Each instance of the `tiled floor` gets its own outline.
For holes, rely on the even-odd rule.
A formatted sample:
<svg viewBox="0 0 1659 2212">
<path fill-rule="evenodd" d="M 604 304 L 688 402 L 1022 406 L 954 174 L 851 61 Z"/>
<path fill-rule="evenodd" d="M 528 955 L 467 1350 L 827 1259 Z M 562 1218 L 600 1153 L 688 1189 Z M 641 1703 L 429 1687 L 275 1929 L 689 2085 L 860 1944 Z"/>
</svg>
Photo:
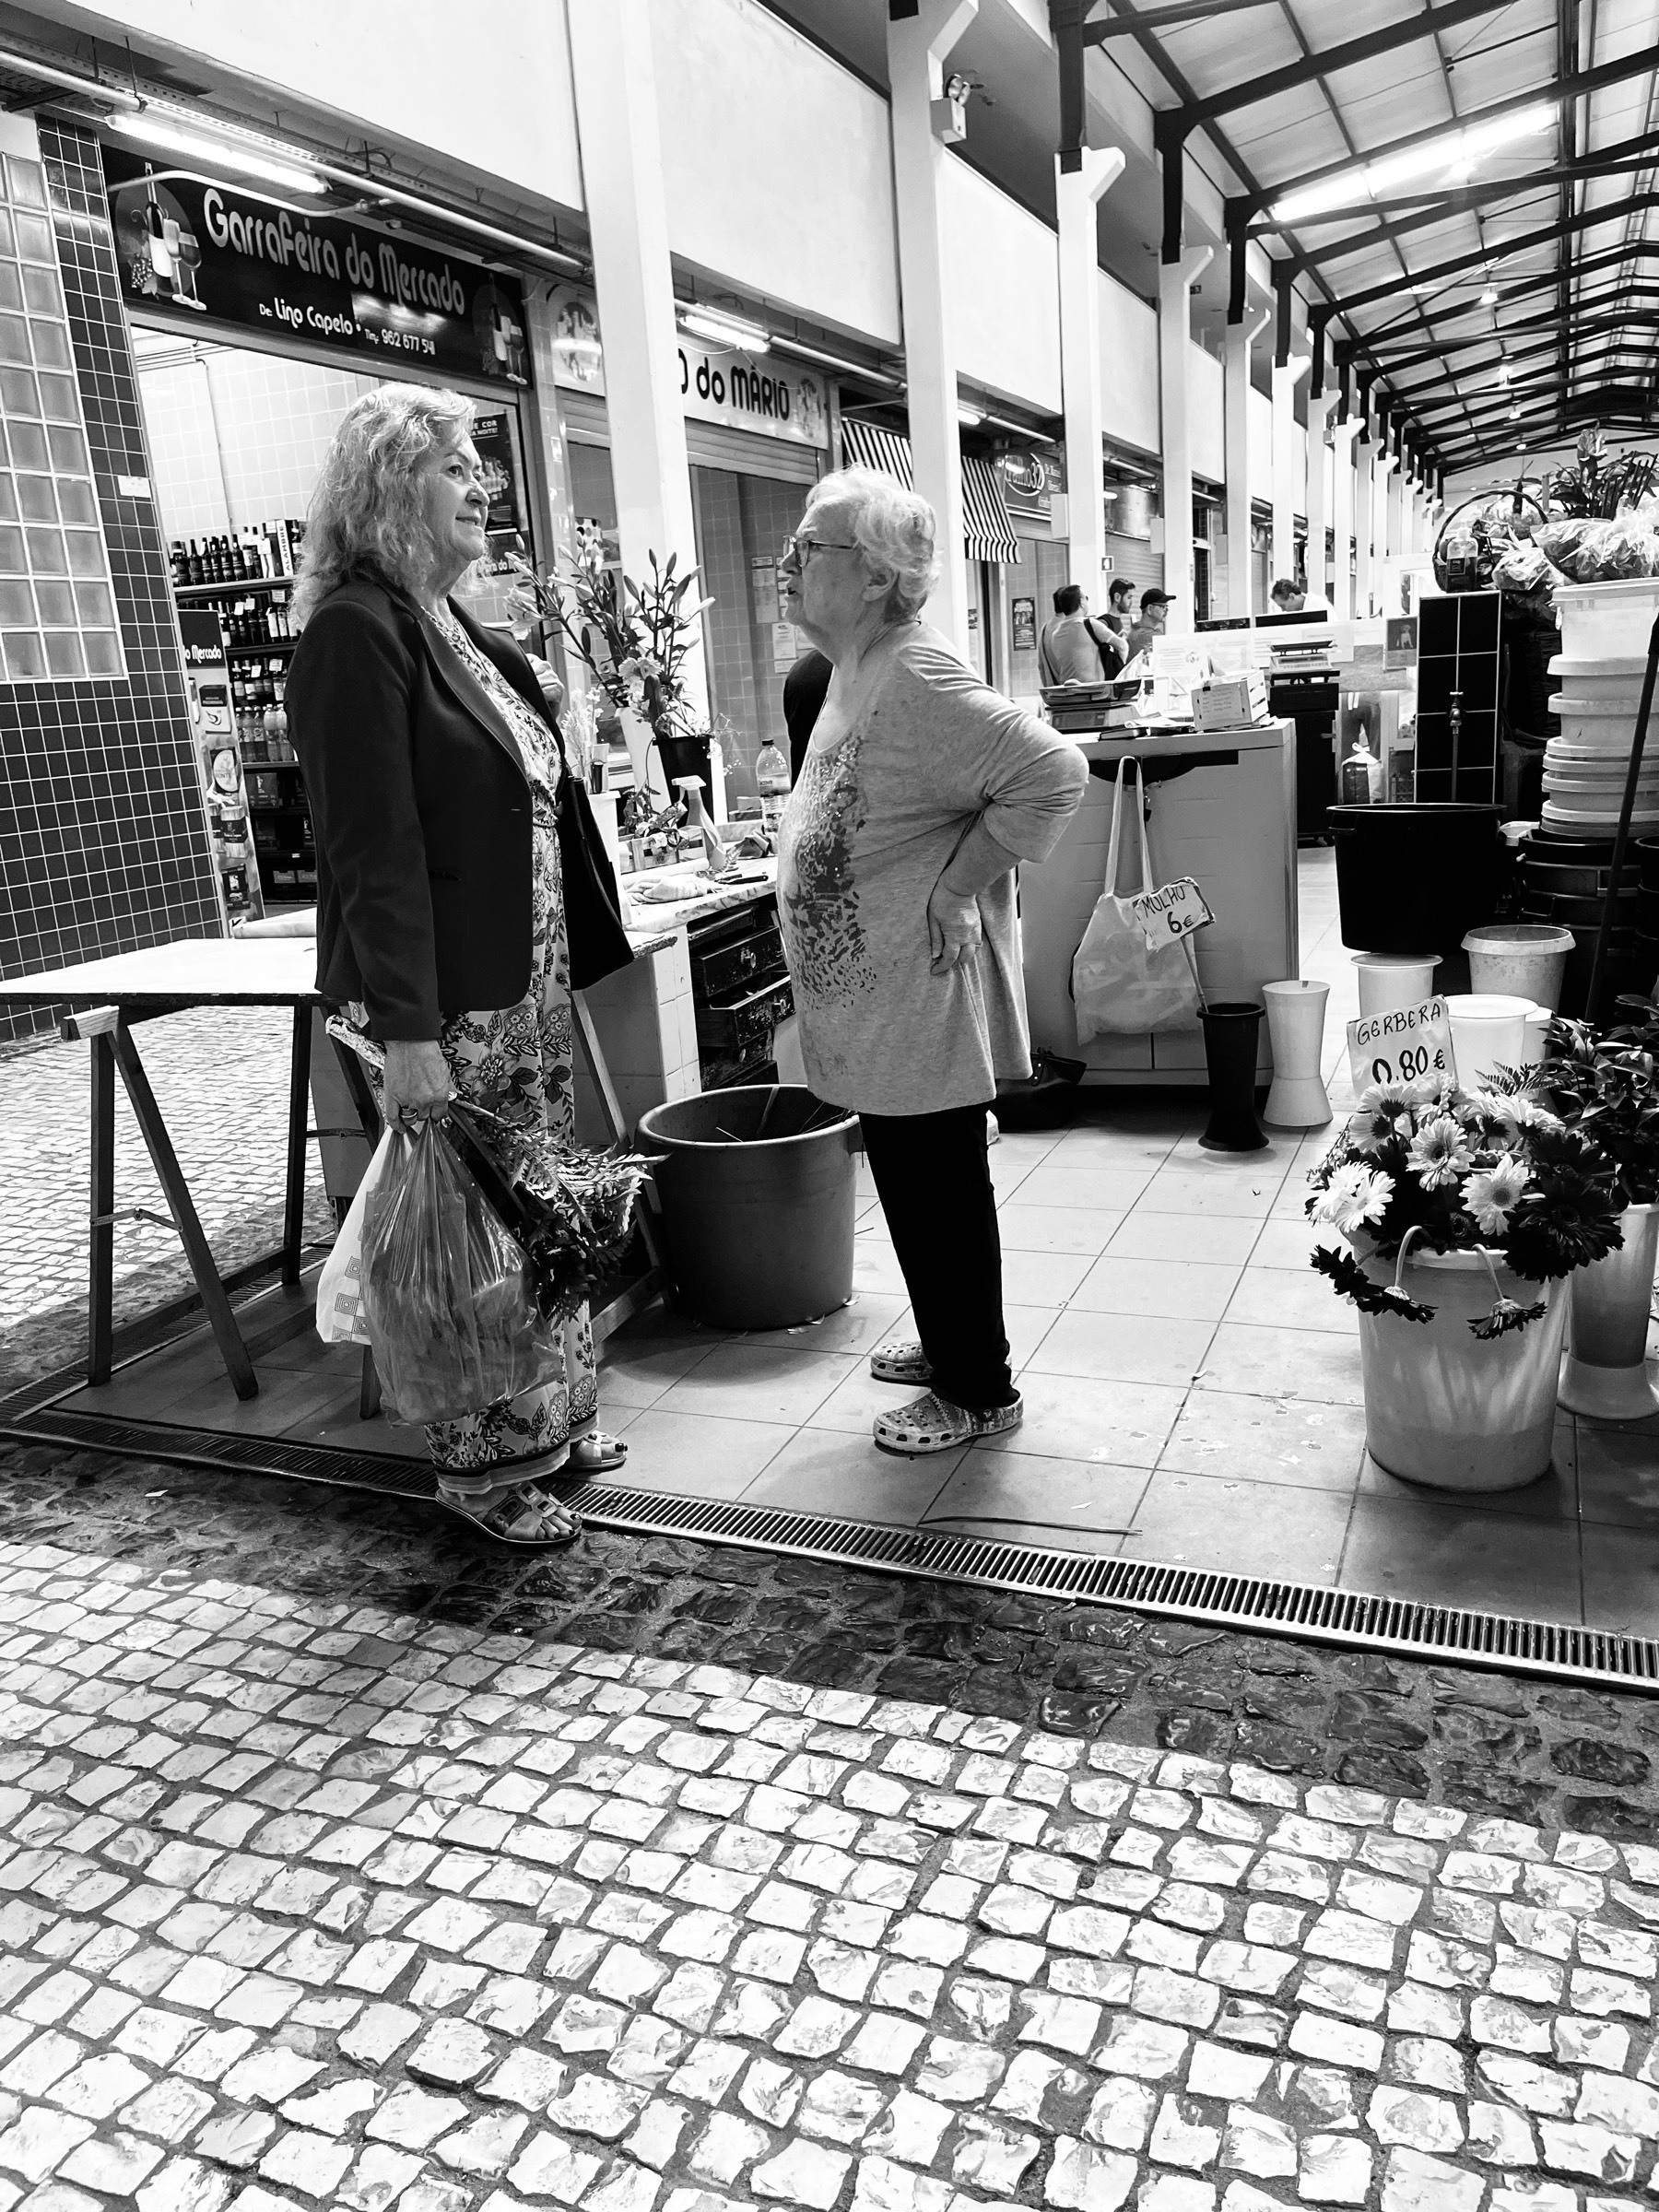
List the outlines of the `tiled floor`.
<svg viewBox="0 0 1659 2212">
<path fill-rule="evenodd" d="M 602 1385 L 606 1421 L 630 1440 L 629 1484 L 1375 1591 L 1418 1599 L 1659 1635 L 1659 1425 L 1612 1429 L 1561 1416 L 1553 1474 L 1525 1491 L 1465 1500 L 1428 1494 L 1388 1477 L 1366 1457 L 1356 1317 L 1309 1269 L 1304 1177 L 1335 1132 L 1275 1133 L 1265 1153 L 1229 1157 L 1201 1150 L 1202 1093 L 1090 1090 L 1080 1124 L 1056 1135 L 1006 1135 L 992 1156 L 1003 1234 L 1008 1335 L 1028 1410 L 1019 1431 L 953 1455 L 908 1463 L 878 1453 L 867 1440 L 871 1416 L 907 1394 L 867 1376 L 868 1347 L 907 1324 L 902 1283 L 873 1192 L 862 1183 L 855 1303 L 818 1325 L 772 1335 L 729 1339 L 659 1312 L 608 1346 Z M 1344 1025 L 1359 1012 L 1351 961 L 1338 936 L 1333 855 L 1317 849 L 1300 856 L 1302 974 L 1330 982 L 1324 1064 L 1334 1106 L 1349 1103 Z"/>
<path fill-rule="evenodd" d="M 733 1338 L 657 1311 L 606 1347 L 601 1416 L 631 1447 L 620 1479 L 634 1486 L 1374 1591 L 1418 1600 L 1659 1635 L 1659 1427 L 1608 1428 L 1562 1416 L 1552 1475 L 1521 1493 L 1459 1500 L 1411 1489 L 1366 1458 L 1356 1318 L 1309 1270 L 1304 1175 L 1335 1132 L 1277 1133 L 1264 1153 L 1224 1157 L 1201 1150 L 1202 1092 L 1088 1091 L 1079 1125 L 1052 1135 L 1006 1135 L 992 1156 L 1003 1230 L 1008 1333 L 1028 1409 L 1022 1429 L 978 1448 L 918 1462 L 882 1455 L 868 1440 L 872 1415 L 907 1394 L 868 1377 L 869 1348 L 906 1325 L 905 1291 L 873 1192 L 862 1185 L 854 1302 L 810 1327 Z M 358 1420 L 358 1356 L 317 1347 L 300 1300 L 253 1344 L 265 1387 L 252 1406 L 236 1406 L 209 1342 L 132 1370 L 100 1398 L 106 1410 L 341 1446 L 419 1453 L 417 1434 Z M 1331 853 L 1302 855 L 1302 972 L 1330 982 L 1325 1070 L 1336 1110 L 1349 1100 L 1343 1026 L 1357 1011 L 1350 959 L 1338 940 Z"/>
</svg>

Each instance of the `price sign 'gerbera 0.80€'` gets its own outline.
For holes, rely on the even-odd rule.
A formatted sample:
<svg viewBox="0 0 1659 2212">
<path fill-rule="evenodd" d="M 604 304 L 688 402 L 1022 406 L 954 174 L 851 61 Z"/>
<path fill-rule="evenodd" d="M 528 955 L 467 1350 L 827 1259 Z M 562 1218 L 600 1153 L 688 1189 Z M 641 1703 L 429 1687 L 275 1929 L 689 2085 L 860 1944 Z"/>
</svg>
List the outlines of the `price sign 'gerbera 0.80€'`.
<svg viewBox="0 0 1659 2212">
<path fill-rule="evenodd" d="M 1393 1009 L 1347 1024 L 1351 1078 L 1356 1096 L 1375 1085 L 1404 1085 L 1423 1077 L 1440 1077 L 1455 1083 L 1456 1072 L 1449 1017 L 1444 998 L 1434 997 L 1409 1007 Z"/>
</svg>

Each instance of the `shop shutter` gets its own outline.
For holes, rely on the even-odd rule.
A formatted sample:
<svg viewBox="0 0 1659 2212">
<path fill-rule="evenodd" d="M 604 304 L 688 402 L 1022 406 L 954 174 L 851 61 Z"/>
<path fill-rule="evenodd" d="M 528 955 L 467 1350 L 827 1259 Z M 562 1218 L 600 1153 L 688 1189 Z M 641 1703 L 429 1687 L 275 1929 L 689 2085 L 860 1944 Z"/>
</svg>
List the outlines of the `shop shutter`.
<svg viewBox="0 0 1659 2212">
<path fill-rule="evenodd" d="M 826 466 L 828 456 L 824 450 L 783 439 L 761 437 L 733 427 L 688 418 L 685 424 L 688 458 L 691 465 L 780 481 L 812 485 Z"/>
</svg>

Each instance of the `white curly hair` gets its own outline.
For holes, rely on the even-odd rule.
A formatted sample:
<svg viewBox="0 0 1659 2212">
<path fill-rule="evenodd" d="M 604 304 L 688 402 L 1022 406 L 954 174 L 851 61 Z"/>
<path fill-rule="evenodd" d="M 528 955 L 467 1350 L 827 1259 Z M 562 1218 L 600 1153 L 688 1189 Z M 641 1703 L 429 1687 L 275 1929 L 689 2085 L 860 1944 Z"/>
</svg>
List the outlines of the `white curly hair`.
<svg viewBox="0 0 1659 2212">
<path fill-rule="evenodd" d="M 860 465 L 828 474 L 814 486 L 806 512 L 830 505 L 846 515 L 848 531 L 873 572 L 890 571 L 893 579 L 885 610 L 889 619 L 905 620 L 918 614 L 932 592 L 940 570 L 935 549 L 935 516 L 928 502 L 888 476 Z"/>
</svg>

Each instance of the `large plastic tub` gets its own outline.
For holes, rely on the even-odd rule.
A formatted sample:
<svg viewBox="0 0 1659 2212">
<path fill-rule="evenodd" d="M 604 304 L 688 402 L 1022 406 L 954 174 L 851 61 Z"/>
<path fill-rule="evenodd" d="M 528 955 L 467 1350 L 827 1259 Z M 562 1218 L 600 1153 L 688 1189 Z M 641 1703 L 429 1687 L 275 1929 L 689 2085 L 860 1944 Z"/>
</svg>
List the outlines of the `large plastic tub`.
<svg viewBox="0 0 1659 2212">
<path fill-rule="evenodd" d="M 1466 930 L 1491 920 L 1499 894 L 1502 848 L 1497 830 L 1504 810 L 1498 805 L 1447 803 L 1333 806 L 1328 814 L 1335 834 L 1342 943 L 1350 949 L 1405 954 L 1455 953 Z"/>
<path fill-rule="evenodd" d="M 1558 585 L 1554 596 L 1561 631 L 1563 661 L 1601 660 L 1645 655 L 1655 619 L 1659 618 L 1659 576 L 1578 585 Z"/>
<path fill-rule="evenodd" d="M 1508 995 L 1553 1011 L 1558 1005 L 1567 956 L 1575 948 L 1571 930 L 1559 925 L 1512 923 L 1484 925 L 1466 934 L 1462 947 L 1469 955 L 1472 993 Z"/>
<path fill-rule="evenodd" d="M 826 1105 L 802 1086 L 754 1086 L 702 1093 L 653 1109 L 640 1121 L 639 1149 L 653 1156 L 668 1262 L 681 1309 L 694 1320 L 729 1329 L 773 1329 L 806 1324 L 846 1303 L 852 1294 L 854 1247 L 857 1115 Z"/>
<path fill-rule="evenodd" d="M 1639 704 L 1638 700 L 1617 700 L 1562 692 L 1557 694 L 1551 705 L 1560 723 L 1560 741 L 1590 746 L 1605 751 L 1620 750 L 1627 756 L 1632 748 Z"/>
</svg>

